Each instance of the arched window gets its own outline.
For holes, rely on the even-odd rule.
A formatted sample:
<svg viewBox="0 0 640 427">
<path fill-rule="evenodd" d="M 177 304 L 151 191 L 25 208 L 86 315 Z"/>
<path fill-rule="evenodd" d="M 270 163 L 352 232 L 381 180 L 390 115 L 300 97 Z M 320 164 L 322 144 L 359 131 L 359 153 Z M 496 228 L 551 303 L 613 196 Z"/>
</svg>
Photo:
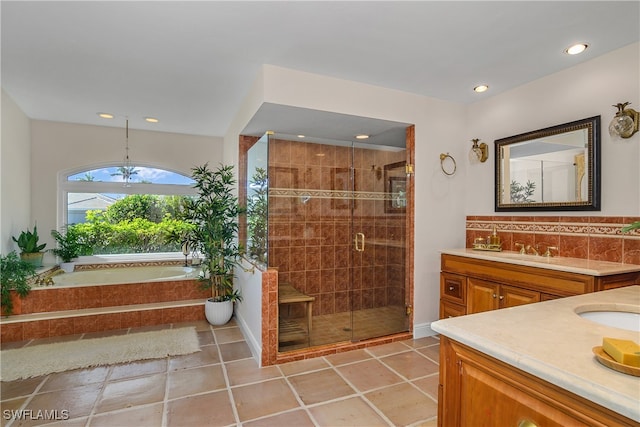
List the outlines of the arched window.
<svg viewBox="0 0 640 427">
<path fill-rule="evenodd" d="M 151 253 L 180 251 L 179 235 L 185 233 L 186 227 L 182 210 L 184 198 L 196 195 L 192 178 L 177 172 L 148 166 L 136 166 L 127 171 L 120 165 L 102 165 L 88 169 L 68 171 L 60 175 L 59 188 L 59 210 L 58 215 L 60 227 L 73 226 L 90 242 L 94 254 Z"/>
</svg>

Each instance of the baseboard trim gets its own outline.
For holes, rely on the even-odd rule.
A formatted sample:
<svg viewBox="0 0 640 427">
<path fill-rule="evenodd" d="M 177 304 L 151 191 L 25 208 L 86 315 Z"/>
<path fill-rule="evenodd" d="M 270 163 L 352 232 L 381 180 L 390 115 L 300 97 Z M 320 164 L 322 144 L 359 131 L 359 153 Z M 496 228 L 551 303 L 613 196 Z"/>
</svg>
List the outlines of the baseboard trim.
<svg viewBox="0 0 640 427">
<path fill-rule="evenodd" d="M 438 333 L 431 329 L 431 322 L 427 322 L 429 323 L 414 324 L 413 332 L 414 338 L 415 339 L 431 336 L 437 335 Z"/>
<path fill-rule="evenodd" d="M 255 337 L 251 332 L 250 329 L 245 321 L 236 311 L 234 315 L 237 322 L 254 358 L 261 368 L 261 361 L 262 349 L 261 345 Z"/>
</svg>

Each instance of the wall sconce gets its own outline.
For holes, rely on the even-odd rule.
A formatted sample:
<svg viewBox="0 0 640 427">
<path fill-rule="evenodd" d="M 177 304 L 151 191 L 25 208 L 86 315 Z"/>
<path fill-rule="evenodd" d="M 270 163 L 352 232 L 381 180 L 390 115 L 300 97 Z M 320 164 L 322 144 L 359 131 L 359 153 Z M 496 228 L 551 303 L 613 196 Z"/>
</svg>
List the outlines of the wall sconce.
<svg viewBox="0 0 640 427">
<path fill-rule="evenodd" d="M 619 137 L 624 139 L 629 138 L 639 130 L 640 113 L 630 108 L 625 107 L 631 103 L 628 102 L 623 102 L 612 106 L 619 108 L 609 126 L 609 132 L 612 137 L 615 138 Z"/>
<path fill-rule="evenodd" d="M 484 163 L 488 158 L 488 145 L 485 143 L 479 143 L 479 139 L 472 139 L 473 144 L 469 153 L 469 158 L 471 163 Z"/>
</svg>

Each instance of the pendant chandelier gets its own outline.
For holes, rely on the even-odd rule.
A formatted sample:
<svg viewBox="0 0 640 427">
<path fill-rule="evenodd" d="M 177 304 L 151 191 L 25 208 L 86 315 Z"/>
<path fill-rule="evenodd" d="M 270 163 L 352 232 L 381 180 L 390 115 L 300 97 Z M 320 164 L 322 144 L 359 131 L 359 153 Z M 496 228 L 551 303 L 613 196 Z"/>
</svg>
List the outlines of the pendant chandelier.
<svg viewBox="0 0 640 427">
<path fill-rule="evenodd" d="M 131 176 L 137 174 L 132 165 L 129 155 L 129 132 L 128 119 L 126 119 L 126 124 L 125 155 L 122 168 L 121 166 L 121 174 L 124 182 L 123 187 L 131 187 L 130 180 Z"/>
</svg>

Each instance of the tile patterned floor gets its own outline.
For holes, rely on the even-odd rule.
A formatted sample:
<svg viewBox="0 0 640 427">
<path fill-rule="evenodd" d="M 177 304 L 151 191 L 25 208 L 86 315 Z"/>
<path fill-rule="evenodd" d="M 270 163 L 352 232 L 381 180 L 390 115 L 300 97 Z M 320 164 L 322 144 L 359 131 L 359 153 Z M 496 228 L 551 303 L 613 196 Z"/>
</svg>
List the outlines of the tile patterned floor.
<svg viewBox="0 0 640 427">
<path fill-rule="evenodd" d="M 380 346 L 263 368 L 258 368 L 237 325 L 233 321 L 222 327 L 211 327 L 205 322 L 195 323 L 202 351 L 189 355 L 72 371 L 0 384 L 0 394 L 2 409 L 1 427 L 40 425 L 59 426 L 251 426 L 436 426 L 439 340 L 435 337 L 396 342 Z M 28 419 L 10 419 L 11 410 L 22 410 Z M 91 338 L 105 334 L 87 334 L 66 339 Z M 32 343 L 13 343 L 2 348 L 37 344 Z M 51 422 L 51 416 L 65 418 L 68 413 L 68 420 Z M 170 324 L 163 327 L 180 327 L 194 324 Z M 44 415 L 43 410 L 49 411 L 48 421 Z"/>
</svg>

